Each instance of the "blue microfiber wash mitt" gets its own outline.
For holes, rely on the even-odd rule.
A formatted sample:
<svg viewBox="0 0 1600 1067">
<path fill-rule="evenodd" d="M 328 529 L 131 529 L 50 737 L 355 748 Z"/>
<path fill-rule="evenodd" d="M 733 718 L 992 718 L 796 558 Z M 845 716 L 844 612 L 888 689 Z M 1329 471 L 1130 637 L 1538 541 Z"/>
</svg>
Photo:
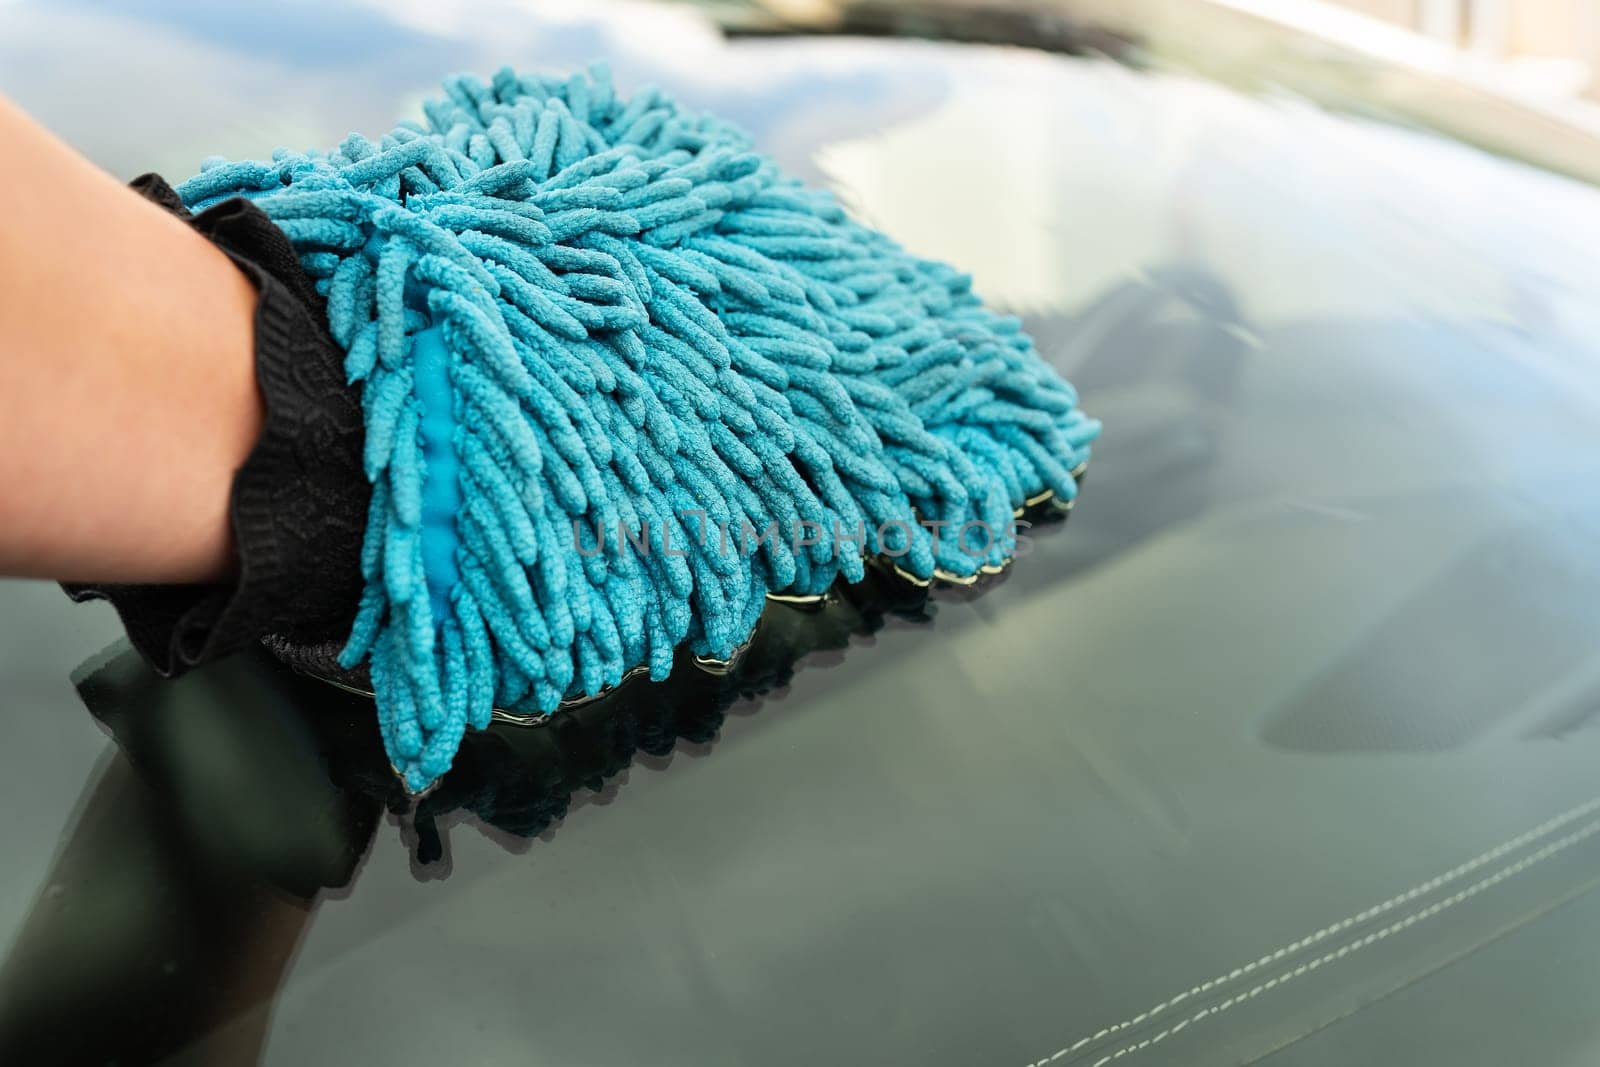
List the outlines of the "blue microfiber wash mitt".
<svg viewBox="0 0 1600 1067">
<path fill-rule="evenodd" d="M 551 713 L 565 700 L 598 693 L 639 667 L 664 678 L 680 643 L 702 657 L 729 658 L 751 632 L 770 593 L 810 595 L 862 577 L 865 555 L 888 557 L 912 577 L 962 580 L 1005 564 L 1015 548 L 1015 510 L 1044 494 L 1069 503 L 1099 425 L 1078 411 L 1075 390 L 1040 360 L 1017 320 L 985 310 L 961 272 L 914 256 L 848 217 L 832 196 L 784 177 L 729 123 L 681 109 L 655 89 L 619 97 L 602 66 L 582 76 L 453 77 L 424 109 L 427 124 L 403 123 L 375 144 L 356 134 L 330 153 L 277 151 L 270 162 L 210 161 L 178 191 L 193 209 L 248 196 L 288 235 L 326 300 L 330 327 L 363 394 L 366 473 L 374 488 L 362 560 L 365 595 L 340 663 L 369 668 L 388 755 L 412 791 L 425 789 L 449 768 L 466 729 L 486 727 L 495 706 Z"/>
</svg>

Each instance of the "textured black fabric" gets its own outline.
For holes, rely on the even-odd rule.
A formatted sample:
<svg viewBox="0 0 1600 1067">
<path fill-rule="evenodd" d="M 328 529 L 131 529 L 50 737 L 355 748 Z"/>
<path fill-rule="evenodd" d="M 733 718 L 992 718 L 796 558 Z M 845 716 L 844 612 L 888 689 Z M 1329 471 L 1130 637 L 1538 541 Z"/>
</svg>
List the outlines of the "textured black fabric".
<svg viewBox="0 0 1600 1067">
<path fill-rule="evenodd" d="M 264 431 L 234 478 L 229 506 L 239 565 L 234 582 L 202 585 L 66 585 L 74 600 L 105 598 L 115 606 L 135 647 L 162 673 L 171 675 L 238 650 L 271 634 L 295 644 L 335 641 L 346 633 L 360 596 L 359 554 L 370 492 L 361 467 L 363 432 L 358 390 L 345 382 L 342 352 L 329 335 L 321 299 L 301 269 L 290 242 L 253 203 L 232 199 L 194 217 L 160 176 L 151 173 L 130 183 L 138 192 L 181 217 L 230 256 L 258 289 L 255 325 L 256 376 L 265 404 Z"/>
</svg>

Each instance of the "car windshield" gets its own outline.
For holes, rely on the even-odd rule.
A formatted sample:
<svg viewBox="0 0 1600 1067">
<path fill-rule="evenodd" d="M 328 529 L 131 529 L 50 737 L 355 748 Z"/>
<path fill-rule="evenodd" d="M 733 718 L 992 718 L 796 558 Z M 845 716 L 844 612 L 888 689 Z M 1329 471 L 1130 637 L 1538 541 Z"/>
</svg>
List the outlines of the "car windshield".
<svg viewBox="0 0 1600 1067">
<path fill-rule="evenodd" d="M 720 1064 L 1593 1064 L 1600 1056 L 1600 729 L 1600 144 L 1600 4 L 1360 2 L 672 3 L 379 0 L 286 4 L 0 0 L 0 90 L 115 175 L 189 177 L 206 157 L 255 158 L 391 129 L 454 71 L 571 70 L 604 57 L 624 87 L 652 84 L 743 125 L 758 148 L 918 254 L 957 263 L 991 304 L 1017 315 L 1105 429 L 1071 520 L 1041 516 L 1009 571 L 976 587 L 926 590 L 884 571 L 817 604 L 771 604 L 738 668 L 634 683 L 537 726 L 505 721 L 469 738 L 454 771 L 420 801 L 406 797 L 382 752 L 371 700 L 249 652 L 164 681 L 136 657 L 107 605 L 74 605 L 46 582 L 1 583 L 0 1062 Z"/>
</svg>

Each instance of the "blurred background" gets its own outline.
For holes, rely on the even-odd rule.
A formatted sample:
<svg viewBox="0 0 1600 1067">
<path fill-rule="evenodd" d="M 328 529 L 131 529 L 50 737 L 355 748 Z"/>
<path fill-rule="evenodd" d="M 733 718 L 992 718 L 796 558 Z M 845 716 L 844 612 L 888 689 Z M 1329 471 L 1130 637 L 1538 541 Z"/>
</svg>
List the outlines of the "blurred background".
<svg viewBox="0 0 1600 1067">
<path fill-rule="evenodd" d="M 696 5 L 713 10 L 730 26 L 922 34 L 1010 43 L 1059 44 L 1116 51 L 1162 65 L 1191 69 L 1250 87 L 1277 86 L 1328 104 L 1369 108 L 1432 126 L 1461 138 L 1593 180 L 1600 179 L 1600 0 L 710 0 Z"/>
</svg>

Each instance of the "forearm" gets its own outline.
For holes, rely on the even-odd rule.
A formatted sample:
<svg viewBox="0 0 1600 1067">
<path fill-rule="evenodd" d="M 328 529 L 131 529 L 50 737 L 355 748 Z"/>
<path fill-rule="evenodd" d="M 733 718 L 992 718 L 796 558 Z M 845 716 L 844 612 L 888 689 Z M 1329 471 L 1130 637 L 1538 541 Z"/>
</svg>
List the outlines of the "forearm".
<svg viewBox="0 0 1600 1067">
<path fill-rule="evenodd" d="M 254 287 L 222 252 L 183 223 L 103 173 L 0 99 L 0 202 L 5 214 L 0 226 L 0 573 L 119 582 L 178 582 L 223 578 L 233 565 L 227 505 L 232 478 L 259 435 L 263 414 L 253 366 Z"/>
</svg>

